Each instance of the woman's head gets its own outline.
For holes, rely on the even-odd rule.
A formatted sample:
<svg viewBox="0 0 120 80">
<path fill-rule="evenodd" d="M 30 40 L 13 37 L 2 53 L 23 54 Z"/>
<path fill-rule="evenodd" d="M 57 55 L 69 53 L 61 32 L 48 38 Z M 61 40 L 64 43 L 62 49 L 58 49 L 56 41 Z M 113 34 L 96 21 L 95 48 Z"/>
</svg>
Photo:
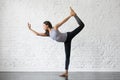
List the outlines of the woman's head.
<svg viewBox="0 0 120 80">
<path fill-rule="evenodd" d="M 45 31 L 45 35 L 46 33 L 49 37 L 49 29 L 53 28 L 52 27 L 52 25 L 50 21 L 44 21 L 43 23 L 43 27 Z"/>
<path fill-rule="evenodd" d="M 52 26 L 52 25 L 50 21 L 44 21 L 43 24 L 44 29 L 47 30 L 48 30 L 49 27 L 51 30 Z"/>
</svg>

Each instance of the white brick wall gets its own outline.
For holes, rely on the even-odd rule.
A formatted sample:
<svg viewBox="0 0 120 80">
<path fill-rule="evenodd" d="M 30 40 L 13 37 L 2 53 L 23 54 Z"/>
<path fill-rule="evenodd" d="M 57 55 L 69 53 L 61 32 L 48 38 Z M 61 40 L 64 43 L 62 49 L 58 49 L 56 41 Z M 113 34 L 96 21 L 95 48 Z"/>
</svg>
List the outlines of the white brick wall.
<svg viewBox="0 0 120 80">
<path fill-rule="evenodd" d="M 42 26 L 42 22 L 46 20 L 50 20 L 53 24 L 53 25 L 65 18 L 65 17 L 69 15 L 69 7 L 70 5 L 74 8 L 78 15 L 83 21 L 86 25 L 82 32 L 80 33 L 73 39 L 72 44 L 71 58 L 70 71 L 120 71 L 120 37 L 120 0 L 0 0 L 0 71 L 63 71 L 64 69 L 64 64 L 65 56 L 63 43 L 58 43 L 54 41 L 49 38 L 45 38 L 36 36 L 29 31 L 27 27 L 27 22 L 30 22 L 32 24 L 32 28 L 40 32 L 43 31 Z M 72 18 L 59 29 L 63 32 L 70 31 L 74 29 L 78 26 L 74 18 Z"/>
</svg>

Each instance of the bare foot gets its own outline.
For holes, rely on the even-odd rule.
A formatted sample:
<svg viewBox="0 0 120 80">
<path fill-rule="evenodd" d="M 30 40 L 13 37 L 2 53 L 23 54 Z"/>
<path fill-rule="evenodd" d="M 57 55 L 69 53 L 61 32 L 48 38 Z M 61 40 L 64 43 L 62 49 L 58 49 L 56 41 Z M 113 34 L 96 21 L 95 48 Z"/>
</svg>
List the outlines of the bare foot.
<svg viewBox="0 0 120 80">
<path fill-rule="evenodd" d="M 68 77 L 68 74 L 66 73 L 64 73 L 59 76 L 61 77 Z"/>
<path fill-rule="evenodd" d="M 75 16 L 76 14 L 74 10 L 70 7 L 71 12 L 70 13 L 71 16 Z"/>
</svg>

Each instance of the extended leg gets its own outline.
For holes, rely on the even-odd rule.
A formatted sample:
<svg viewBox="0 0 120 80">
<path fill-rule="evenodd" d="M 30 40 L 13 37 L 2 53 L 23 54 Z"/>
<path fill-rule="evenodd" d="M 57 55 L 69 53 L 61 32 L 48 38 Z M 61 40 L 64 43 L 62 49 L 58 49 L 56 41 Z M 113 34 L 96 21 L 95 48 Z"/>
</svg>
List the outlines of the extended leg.
<svg viewBox="0 0 120 80">
<path fill-rule="evenodd" d="M 76 14 L 74 17 L 79 25 L 79 27 L 78 27 L 71 32 L 70 33 L 70 37 L 71 39 L 77 35 L 84 27 L 84 24 Z"/>
<path fill-rule="evenodd" d="M 74 17 L 79 25 L 82 27 L 84 27 L 84 24 L 80 18 L 76 15 Z"/>
</svg>

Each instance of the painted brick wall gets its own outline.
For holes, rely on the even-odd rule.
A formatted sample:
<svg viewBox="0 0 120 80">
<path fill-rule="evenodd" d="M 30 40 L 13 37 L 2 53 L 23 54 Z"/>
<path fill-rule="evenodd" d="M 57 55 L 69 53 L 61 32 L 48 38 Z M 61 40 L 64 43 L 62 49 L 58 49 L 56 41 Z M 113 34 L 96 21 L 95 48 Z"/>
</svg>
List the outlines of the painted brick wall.
<svg viewBox="0 0 120 80">
<path fill-rule="evenodd" d="M 63 43 L 59 43 L 47 37 L 40 37 L 36 36 L 28 30 L 27 26 L 27 22 L 30 22 L 32 24 L 32 28 L 36 30 L 36 31 L 43 32 L 42 25 L 43 21 L 48 20 L 50 20 L 53 24 L 54 25 L 69 15 L 69 6 L 71 5 L 74 9 L 78 15 L 83 21 L 85 24 L 85 28 L 73 39 L 72 44 L 71 56 L 70 71 L 120 71 L 120 0 L 0 0 L 0 71 L 62 71 L 64 70 L 64 66 L 65 56 Z M 60 29 L 60 31 L 65 32 L 70 31 L 74 29 L 78 26 L 74 18 L 71 18 L 70 20 L 63 25 Z"/>
</svg>

